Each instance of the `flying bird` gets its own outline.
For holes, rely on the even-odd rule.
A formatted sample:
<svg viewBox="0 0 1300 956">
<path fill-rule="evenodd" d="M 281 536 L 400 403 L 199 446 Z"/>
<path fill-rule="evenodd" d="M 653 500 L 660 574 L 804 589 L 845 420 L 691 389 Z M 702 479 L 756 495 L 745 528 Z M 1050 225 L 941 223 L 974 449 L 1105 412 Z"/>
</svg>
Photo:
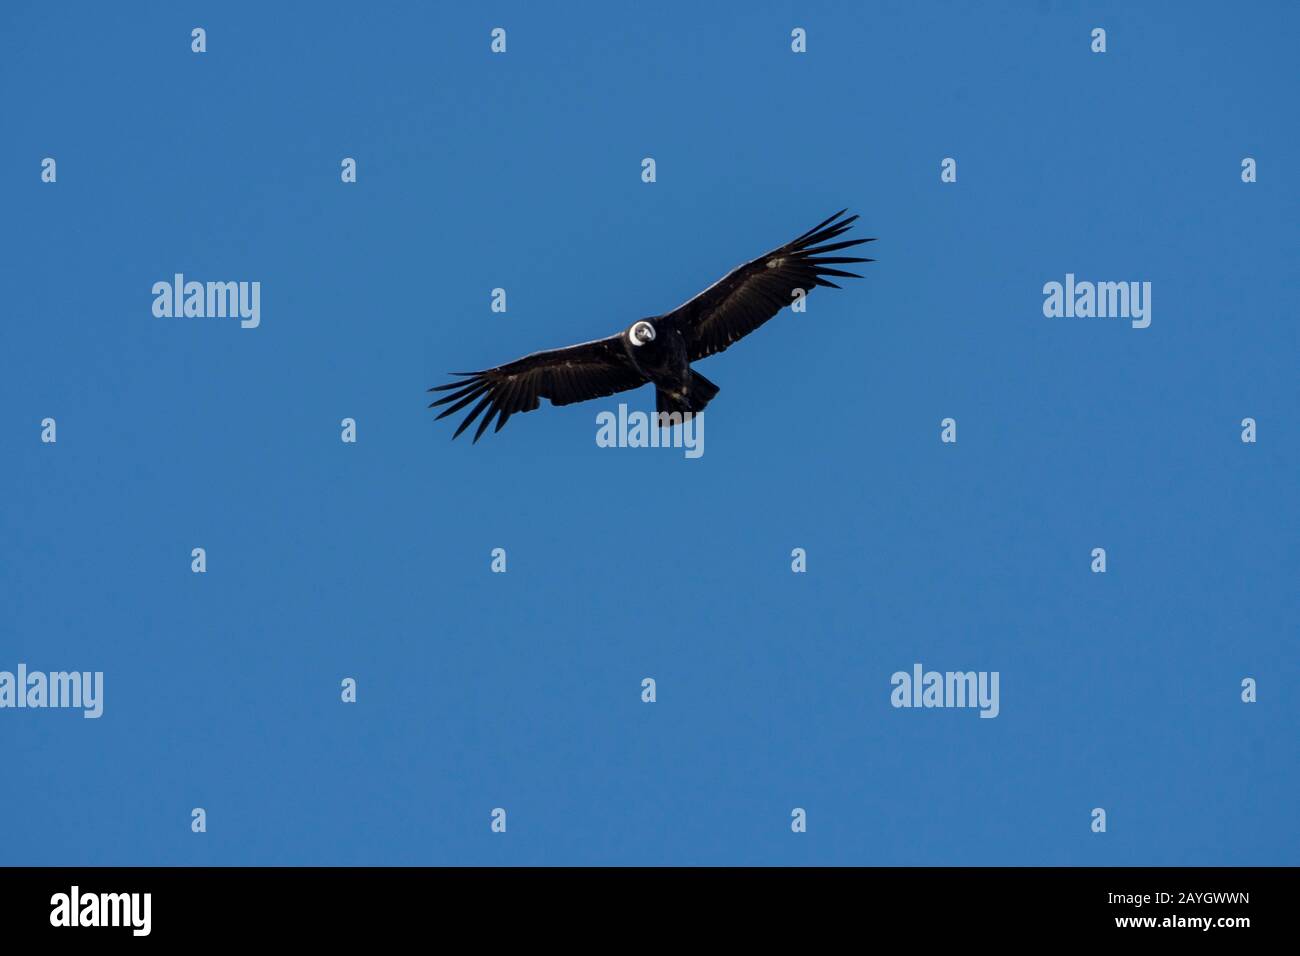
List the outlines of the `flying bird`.
<svg viewBox="0 0 1300 956">
<path fill-rule="evenodd" d="M 863 276 L 833 266 L 875 261 L 832 254 L 873 239 L 834 240 L 849 229 L 858 216 L 842 218 L 847 210 L 842 210 L 791 241 L 739 267 L 679 307 L 661 315 L 643 318 L 609 337 L 562 348 L 533 353 L 507 364 L 477 372 L 453 372 L 459 380 L 430 388 L 430 392 L 451 392 L 428 406 L 449 405 L 437 416 L 439 420 L 473 404 L 452 437 L 456 438 L 479 418 L 475 444 L 495 419 L 498 432 L 513 414 L 537 410 L 543 397 L 558 407 L 603 397 L 654 383 L 657 414 L 701 412 L 720 390 L 690 364 L 720 352 L 761 326 L 791 302 L 796 289 L 810 292 L 816 286 L 841 288 L 826 277 L 859 278 Z"/>
</svg>

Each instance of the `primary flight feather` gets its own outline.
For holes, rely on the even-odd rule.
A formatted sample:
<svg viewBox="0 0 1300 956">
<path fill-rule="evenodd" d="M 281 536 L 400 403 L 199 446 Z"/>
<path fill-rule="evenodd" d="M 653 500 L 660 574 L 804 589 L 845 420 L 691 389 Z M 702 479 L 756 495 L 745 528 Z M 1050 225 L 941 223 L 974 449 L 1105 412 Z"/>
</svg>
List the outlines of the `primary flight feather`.
<svg viewBox="0 0 1300 956">
<path fill-rule="evenodd" d="M 470 407 L 452 437 L 457 437 L 477 419 L 476 443 L 495 419 L 497 432 L 513 414 L 535 410 L 543 397 L 555 405 L 566 405 L 606 396 L 654 383 L 657 413 L 696 413 L 718 394 L 719 388 L 691 367 L 691 363 L 717 353 L 758 328 L 791 303 L 795 289 L 810 292 L 815 286 L 840 287 L 826 277 L 862 278 L 834 266 L 874 260 L 832 254 L 873 239 L 834 240 L 848 230 L 858 216 L 844 217 L 843 209 L 795 239 L 739 267 L 679 307 L 662 315 L 641 319 L 611 337 L 529 355 L 504 365 L 476 372 L 453 373 L 459 380 L 428 390 L 451 393 L 431 403 L 430 408 L 447 404 L 438 420 Z"/>
</svg>

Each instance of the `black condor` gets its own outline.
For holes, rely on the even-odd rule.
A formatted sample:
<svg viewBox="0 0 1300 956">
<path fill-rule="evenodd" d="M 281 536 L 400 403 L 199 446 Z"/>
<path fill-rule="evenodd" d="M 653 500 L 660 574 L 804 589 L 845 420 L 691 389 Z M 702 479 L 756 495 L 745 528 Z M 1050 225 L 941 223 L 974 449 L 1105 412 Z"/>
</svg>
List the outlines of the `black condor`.
<svg viewBox="0 0 1300 956">
<path fill-rule="evenodd" d="M 775 316 L 801 289 L 805 294 L 817 286 L 841 288 L 826 277 L 862 278 L 833 266 L 874 261 L 831 254 L 872 240 L 868 238 L 832 241 L 848 230 L 858 216 L 845 217 L 843 209 L 795 239 L 739 267 L 679 307 L 661 315 L 638 320 L 625 330 L 606 338 L 533 354 L 484 371 L 451 373 L 460 380 L 428 390 L 451 392 L 429 406 L 449 405 L 437 418 L 444 418 L 474 403 L 452 437 L 457 437 L 482 415 L 474 437 L 475 443 L 495 419 L 498 432 L 513 414 L 536 410 L 544 397 L 554 405 L 566 405 L 606 396 L 654 383 L 657 413 L 693 413 L 702 411 L 720 390 L 690 364 L 724 350 Z"/>
</svg>

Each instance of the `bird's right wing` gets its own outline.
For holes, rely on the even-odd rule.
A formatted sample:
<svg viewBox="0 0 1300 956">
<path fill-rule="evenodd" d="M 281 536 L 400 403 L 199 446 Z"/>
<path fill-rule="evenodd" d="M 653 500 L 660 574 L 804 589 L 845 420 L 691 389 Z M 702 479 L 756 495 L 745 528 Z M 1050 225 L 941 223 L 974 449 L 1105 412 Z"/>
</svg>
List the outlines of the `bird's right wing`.
<svg viewBox="0 0 1300 956">
<path fill-rule="evenodd" d="M 690 361 L 695 361 L 724 350 L 736 341 L 754 331 L 792 303 L 792 294 L 796 289 L 807 293 L 817 286 L 840 288 L 826 277 L 862 278 L 859 274 L 833 267 L 838 265 L 872 262 L 867 258 L 831 254 L 874 240 L 867 238 L 832 242 L 851 227 L 859 216 L 842 217 L 847 210 L 842 210 L 788 243 L 736 268 L 713 285 L 663 317 L 663 321 L 678 329 L 685 340 Z"/>
<path fill-rule="evenodd" d="M 606 396 L 638 387 L 648 381 L 626 355 L 621 334 L 564 348 L 534 353 L 502 366 L 477 372 L 452 374 L 461 376 L 460 380 L 432 388 L 428 391 L 451 391 L 449 395 L 433 402 L 430 407 L 451 403 L 437 418 L 443 418 L 476 401 L 452 437 L 458 437 L 479 415 L 483 415 L 474 438 L 476 443 L 495 417 L 497 421 L 495 430 L 499 432 L 511 415 L 536 410 L 544 397 L 554 405 L 566 405 Z"/>
</svg>

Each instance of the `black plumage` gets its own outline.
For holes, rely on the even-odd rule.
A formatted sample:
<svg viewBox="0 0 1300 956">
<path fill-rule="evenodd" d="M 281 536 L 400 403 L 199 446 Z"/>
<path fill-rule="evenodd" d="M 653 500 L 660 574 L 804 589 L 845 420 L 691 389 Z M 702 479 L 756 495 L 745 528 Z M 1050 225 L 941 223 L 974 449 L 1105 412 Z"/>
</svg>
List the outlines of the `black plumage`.
<svg viewBox="0 0 1300 956">
<path fill-rule="evenodd" d="M 498 432 L 512 415 L 536 409 L 544 397 L 554 405 L 567 405 L 630 390 L 651 382 L 655 384 L 657 413 L 693 413 L 701 411 L 720 389 L 692 368 L 690 363 L 720 352 L 761 326 L 793 301 L 797 288 L 807 293 L 817 286 L 841 288 L 827 277 L 861 279 L 861 275 L 833 267 L 874 260 L 833 254 L 873 239 L 834 240 L 848 230 L 858 216 L 844 217 L 843 209 L 795 239 L 735 269 L 701 293 L 670 312 L 637 321 L 627 329 L 609 337 L 562 348 L 534 353 L 502 366 L 475 372 L 452 373 L 459 380 L 429 389 L 451 393 L 432 402 L 430 407 L 447 405 L 438 418 L 470 408 L 452 438 L 459 436 L 478 418 L 475 443 L 495 420 Z"/>
</svg>

